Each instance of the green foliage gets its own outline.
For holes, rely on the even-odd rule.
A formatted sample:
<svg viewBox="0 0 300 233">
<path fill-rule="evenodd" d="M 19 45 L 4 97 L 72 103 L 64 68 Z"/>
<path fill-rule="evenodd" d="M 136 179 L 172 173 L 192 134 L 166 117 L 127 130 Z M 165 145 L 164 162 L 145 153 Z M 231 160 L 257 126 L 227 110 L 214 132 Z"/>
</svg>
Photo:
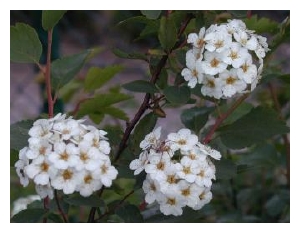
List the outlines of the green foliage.
<svg viewBox="0 0 300 233">
<path fill-rule="evenodd" d="M 105 205 L 102 199 L 99 197 L 95 195 L 92 195 L 88 197 L 84 197 L 78 194 L 75 194 L 70 197 L 64 198 L 64 202 L 68 203 L 70 205 L 77 206 L 81 206 L 98 207 L 102 207 Z"/>
<path fill-rule="evenodd" d="M 212 108 L 202 107 L 200 108 L 196 107 L 192 107 L 194 108 L 187 109 L 182 111 L 181 116 L 181 120 L 184 125 L 188 128 L 195 131 L 196 133 L 200 131 L 201 129 L 206 123 L 208 119 L 208 117 L 210 113 L 213 109 Z"/>
<path fill-rule="evenodd" d="M 155 85 L 147 81 L 143 80 L 137 80 L 129 83 L 124 84 L 123 87 L 124 88 L 130 91 L 135 92 L 148 93 L 153 94 L 157 92 L 158 92 L 158 90 L 155 86 Z"/>
<path fill-rule="evenodd" d="M 214 161 L 216 168 L 216 178 L 219 179 L 230 179 L 234 178 L 237 174 L 237 167 L 232 161 L 228 159 L 222 158 L 222 159 L 218 161 Z"/>
<path fill-rule="evenodd" d="M 124 120 L 128 120 L 128 117 L 127 117 L 125 112 L 120 109 L 116 108 L 110 105 L 112 105 L 127 100 L 131 98 L 131 96 L 121 93 L 108 93 L 106 94 L 98 94 L 93 97 L 95 98 L 88 99 L 81 104 L 78 113 L 78 117 L 81 117 L 85 115 L 89 115 L 92 120 L 96 123 L 99 124 L 103 118 L 105 114 L 107 114 L 120 119 Z"/>
<path fill-rule="evenodd" d="M 148 61 L 147 56 L 145 54 L 134 52 L 126 52 L 122 50 L 115 48 L 111 51 L 118 57 L 128 59 L 135 59 Z"/>
<path fill-rule="evenodd" d="M 43 218 L 44 218 L 47 213 L 47 210 L 41 209 L 26 209 L 19 212 L 19 213 L 15 215 L 11 218 L 11 222 L 18 223 L 36 223 L 41 222 Z"/>
<path fill-rule="evenodd" d="M 129 204 L 119 207 L 116 211 L 116 214 L 127 223 L 138 223 L 143 222 L 143 218 L 137 206 Z"/>
<path fill-rule="evenodd" d="M 54 27 L 59 21 L 67 11 L 65 10 L 44 10 L 42 13 L 42 26 L 46 31 L 54 28 Z"/>
<path fill-rule="evenodd" d="M 14 62 L 27 63 L 39 63 L 40 58 L 42 53 L 42 45 L 38 37 L 38 35 L 34 29 L 28 25 L 23 23 L 18 23 L 14 26 L 10 26 L 10 60 Z"/>
<path fill-rule="evenodd" d="M 157 19 L 161 13 L 161 10 L 141 10 L 141 13 L 147 17 L 147 18 L 152 19 Z"/>
<path fill-rule="evenodd" d="M 190 98 L 191 93 L 190 89 L 186 86 L 169 86 L 163 90 L 164 95 L 165 95 L 167 100 L 172 104 L 184 104 L 188 102 Z"/>
<path fill-rule="evenodd" d="M 74 55 L 55 60 L 51 65 L 51 81 L 52 87 L 55 91 L 59 89 L 63 86 L 70 82 L 81 69 L 86 61 L 88 56 L 92 53 L 93 49 L 90 49 Z"/>
<path fill-rule="evenodd" d="M 173 47 L 178 39 L 176 39 L 177 31 L 174 21 L 170 18 L 167 18 L 163 16 L 160 20 L 160 25 L 158 35 L 159 40 L 162 47 L 164 49 L 169 52 Z"/>
<path fill-rule="evenodd" d="M 28 145 L 28 139 L 29 137 L 28 132 L 30 128 L 31 128 L 33 124 L 33 120 L 24 120 L 26 121 L 22 121 L 12 124 L 10 127 L 10 147 L 11 149 L 20 150 L 26 146 Z"/>
<path fill-rule="evenodd" d="M 275 135 L 282 134 L 289 132 L 289 128 L 285 124 L 284 122 L 279 119 L 277 113 L 273 110 L 260 107 L 257 107 L 241 118 L 230 125 L 222 127 L 219 131 L 221 136 L 222 142 L 227 146 L 234 149 L 243 148 L 270 138 Z"/>
<path fill-rule="evenodd" d="M 267 33 L 265 32 L 273 33 L 275 32 L 278 26 L 278 24 L 274 21 L 268 18 L 258 18 L 257 15 L 254 15 L 250 18 L 248 18 L 244 20 L 245 23 L 248 29 L 255 30 L 255 32 L 259 34 L 262 33 Z"/>
<path fill-rule="evenodd" d="M 89 70 L 86 77 L 84 84 L 85 90 L 90 91 L 97 89 L 101 87 L 110 80 L 118 73 L 123 70 L 123 67 L 119 65 L 116 65 L 112 66 L 108 66 L 104 68 L 92 67 Z"/>
</svg>

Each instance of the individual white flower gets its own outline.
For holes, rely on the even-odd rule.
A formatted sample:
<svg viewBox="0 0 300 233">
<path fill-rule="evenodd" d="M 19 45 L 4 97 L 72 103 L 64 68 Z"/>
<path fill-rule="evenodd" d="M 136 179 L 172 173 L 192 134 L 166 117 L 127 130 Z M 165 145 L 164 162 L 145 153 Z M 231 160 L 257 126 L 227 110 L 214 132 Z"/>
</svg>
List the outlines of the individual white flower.
<svg viewBox="0 0 300 233">
<path fill-rule="evenodd" d="M 199 146 L 194 146 L 191 150 L 182 152 L 182 154 L 186 156 L 189 159 L 193 161 L 198 161 L 202 162 L 202 161 L 206 160 L 207 155 L 202 152 L 198 147 Z"/>
<path fill-rule="evenodd" d="M 168 139 L 170 142 L 170 148 L 175 151 L 179 149 L 185 151 L 187 151 L 193 148 L 193 146 L 197 144 L 198 140 L 198 138 L 196 135 L 192 134 L 190 130 L 188 129 L 182 129 L 175 133 L 171 133 L 168 135 Z"/>
<path fill-rule="evenodd" d="M 249 56 L 248 50 L 240 45 L 239 43 L 233 42 L 229 48 L 223 52 L 223 60 L 226 64 L 231 65 L 235 68 L 237 68 L 241 67 L 247 57 L 248 56 Z"/>
<path fill-rule="evenodd" d="M 222 53 L 212 52 L 206 51 L 204 54 L 204 59 L 201 63 L 202 70 L 203 70 L 205 74 L 214 75 L 215 75 L 222 72 L 227 68 L 227 64 L 223 62 L 224 56 Z"/>
<path fill-rule="evenodd" d="M 29 178 L 34 180 L 35 184 L 42 185 L 46 185 L 49 183 L 50 179 L 50 177 L 52 177 L 56 174 L 57 170 L 58 169 L 55 169 L 47 159 L 42 160 L 38 159 L 34 159 L 30 164 L 25 167 L 25 171 L 27 175 Z"/>
<path fill-rule="evenodd" d="M 179 176 L 177 175 L 178 171 L 178 167 L 173 164 L 172 164 L 166 169 L 165 170 L 165 176 L 160 179 L 159 180 L 160 189 L 163 193 L 166 192 L 173 192 L 175 193 L 179 191 L 178 188 L 178 184 L 177 186 Z"/>
<path fill-rule="evenodd" d="M 183 211 L 182 209 L 186 204 L 186 200 L 180 195 L 172 193 L 166 193 L 168 194 L 159 195 L 158 200 L 159 205 L 160 203 L 160 211 L 165 215 L 172 215 L 177 216 L 182 215 Z"/>
<path fill-rule="evenodd" d="M 36 121 L 35 121 L 32 128 L 29 130 L 28 134 L 32 137 L 38 138 L 47 139 L 51 137 L 53 133 L 51 132 L 52 126 L 54 124 L 50 123 L 47 119 L 40 119 Z"/>
<path fill-rule="evenodd" d="M 225 71 L 218 75 L 221 80 L 222 90 L 224 97 L 230 97 L 236 94 L 236 93 L 240 93 L 246 89 L 247 85 L 244 81 L 238 78 L 236 69 L 233 68 L 229 71 L 225 70 Z"/>
<path fill-rule="evenodd" d="M 152 146 L 154 147 L 158 147 L 160 140 L 159 141 L 161 134 L 161 127 L 158 127 L 150 133 L 146 135 L 144 140 L 141 141 L 140 146 L 143 150 L 147 149 L 147 148 Z"/>
<path fill-rule="evenodd" d="M 138 175 L 139 174 L 145 169 L 145 165 L 149 162 L 148 159 L 148 153 L 147 151 L 143 151 L 139 156 L 139 159 L 132 160 L 129 166 L 130 169 L 133 170 L 134 170 L 134 175 Z"/>
<path fill-rule="evenodd" d="M 150 175 L 147 175 L 145 180 L 144 180 L 142 188 L 146 195 L 145 196 L 145 201 L 149 204 L 151 204 L 155 202 L 156 199 L 157 201 L 158 196 L 161 195 L 160 188 L 160 186 L 157 180 L 155 180 L 151 179 Z"/>
<path fill-rule="evenodd" d="M 246 30 L 246 26 L 244 22 L 240 20 L 235 19 L 231 20 L 229 18 L 227 25 L 226 23 L 227 30 L 229 34 L 234 34 L 235 32 L 242 31 Z"/>
<path fill-rule="evenodd" d="M 199 164 L 199 171 L 195 179 L 195 183 L 199 186 L 211 187 L 212 183 L 211 179 L 215 179 L 215 168 L 213 164 L 211 163 L 206 162 L 204 163 Z"/>
<path fill-rule="evenodd" d="M 193 46 L 197 48 L 202 50 L 204 47 L 205 43 L 204 39 L 205 31 L 205 27 L 202 27 L 199 32 L 198 35 L 195 33 L 190 33 L 188 36 L 187 43 L 189 43 L 193 44 Z"/>
<path fill-rule="evenodd" d="M 50 184 L 49 182 L 48 184 L 44 185 L 40 185 L 36 184 L 35 187 L 35 189 L 37 193 L 40 197 L 40 198 L 45 199 L 43 198 L 50 197 L 48 198 L 53 199 L 54 195 L 53 189 Z"/>
<path fill-rule="evenodd" d="M 247 84 L 251 84 L 256 78 L 257 80 L 257 67 L 252 63 L 252 59 L 251 56 L 248 56 L 245 60 L 241 67 L 237 69 L 237 74 L 240 79 L 244 80 Z"/>
<path fill-rule="evenodd" d="M 197 146 L 202 152 L 203 153 L 210 156 L 215 159 L 218 160 L 220 160 L 221 156 L 220 152 L 216 150 L 213 149 L 207 145 L 202 144 L 199 142 L 198 141 Z"/>
<path fill-rule="evenodd" d="M 178 170 L 177 173 L 178 177 L 187 181 L 192 184 L 195 180 L 199 171 L 199 164 L 190 159 L 186 156 L 184 156 L 180 161 L 180 163 L 177 163 L 176 166 Z"/>
<path fill-rule="evenodd" d="M 57 174 L 51 181 L 51 186 L 58 190 L 63 190 L 63 193 L 66 194 L 70 194 L 74 192 L 76 188 L 80 181 L 79 177 L 79 173 L 73 168 L 69 168 L 64 170 L 59 170 Z"/>
<path fill-rule="evenodd" d="M 77 186 L 76 190 L 80 192 L 80 196 L 81 195 L 85 197 L 89 196 L 95 191 L 99 190 L 102 186 L 100 179 L 95 179 L 90 171 L 88 171 L 84 170 L 80 172 L 78 176 L 79 182 L 79 183 Z"/>
<path fill-rule="evenodd" d="M 232 41 L 232 36 L 225 31 L 223 30 L 215 32 L 214 32 L 207 34 L 206 33 L 205 40 L 207 42 L 205 46 L 205 47 L 208 51 L 212 52 L 217 51 L 215 52 L 219 53 L 223 51 L 231 45 Z"/>
<path fill-rule="evenodd" d="M 116 179 L 118 172 L 115 168 L 116 167 L 112 166 L 110 160 L 102 160 L 100 166 L 96 170 L 92 171 L 92 177 L 95 179 L 99 179 L 104 186 L 109 187 L 112 185 L 112 180 Z"/>
<path fill-rule="evenodd" d="M 194 210 L 199 210 L 206 204 L 210 202 L 212 198 L 212 194 L 210 190 L 210 188 L 205 188 L 207 189 L 204 189 L 202 193 L 199 196 L 199 200 L 196 206 L 193 207 Z"/>
<path fill-rule="evenodd" d="M 205 96 L 213 97 L 217 99 L 220 99 L 222 96 L 221 84 L 221 80 L 218 78 L 214 78 L 214 76 L 208 75 L 204 76 L 203 85 L 201 89 L 201 93 Z"/>
<path fill-rule="evenodd" d="M 152 154 L 150 158 L 149 159 L 149 163 L 145 165 L 145 169 L 146 173 L 150 174 L 151 178 L 154 179 L 160 180 L 166 177 L 165 171 L 171 164 L 170 157 L 167 155 L 163 155 L 162 153 L 158 153 L 156 154 Z"/>
<path fill-rule="evenodd" d="M 68 120 L 56 122 L 53 126 L 53 130 L 61 134 L 62 139 L 65 140 L 69 140 L 72 136 L 77 135 L 78 135 L 80 130 L 79 125 L 79 124 L 76 120 L 70 119 L 66 119 Z"/>
<path fill-rule="evenodd" d="M 91 171 L 92 171 L 99 167 L 101 163 L 101 160 L 108 159 L 107 156 L 100 152 L 97 148 L 93 147 L 92 147 L 84 141 L 82 141 L 78 146 L 79 152 L 79 156 L 78 154 L 79 159 L 77 159 L 77 162 L 75 166 L 76 170 L 80 171 L 84 169 Z"/>
<path fill-rule="evenodd" d="M 179 191 L 181 195 L 186 201 L 186 205 L 193 208 L 194 207 L 198 204 L 199 200 L 199 195 L 203 192 L 204 188 L 199 186 L 195 184 L 188 183 L 188 182 L 184 180 L 180 180 L 178 184 Z"/>
<path fill-rule="evenodd" d="M 103 136 L 106 135 L 106 132 L 102 130 L 94 130 L 90 132 L 89 132 L 84 135 L 84 141 L 90 144 L 90 146 L 93 146 L 97 148 L 102 152 L 105 154 L 109 154 L 111 149 L 108 142 L 104 140 L 106 140 L 107 139 Z"/>
<path fill-rule="evenodd" d="M 29 159 L 35 159 L 40 156 L 43 157 L 47 156 L 51 153 L 52 149 L 52 145 L 46 140 L 41 140 L 37 138 L 29 138 L 28 140 L 30 149 L 27 151 L 26 156 Z"/>
<path fill-rule="evenodd" d="M 49 155 L 49 159 L 57 169 L 65 169 L 69 167 L 74 167 L 78 164 L 79 156 L 78 158 L 79 151 L 78 147 L 77 147 L 72 143 L 70 143 L 66 144 L 62 142 L 59 142 L 54 144 L 54 151 Z"/>
<path fill-rule="evenodd" d="M 25 147 L 19 151 L 19 160 L 15 163 L 14 167 L 15 166 L 17 174 L 19 177 L 20 179 L 20 183 L 24 186 L 22 187 L 26 187 L 29 183 L 28 175 L 25 172 L 25 167 L 29 164 L 29 160 L 26 155 L 27 151 L 28 151 L 28 147 Z"/>
<path fill-rule="evenodd" d="M 203 79 L 203 71 L 201 65 L 201 61 L 196 59 L 198 58 L 196 56 L 193 52 L 193 50 L 189 50 L 186 55 L 186 62 L 187 68 L 184 68 L 181 73 L 182 76 L 184 77 L 185 81 L 188 81 L 188 86 L 191 86 L 189 87 L 194 88 L 195 87 L 197 83 L 201 83 Z"/>
<path fill-rule="evenodd" d="M 258 42 L 255 36 L 251 35 L 249 35 L 243 30 L 239 30 L 233 34 L 236 41 L 238 42 L 243 46 L 250 50 L 255 50 L 257 48 Z"/>
</svg>

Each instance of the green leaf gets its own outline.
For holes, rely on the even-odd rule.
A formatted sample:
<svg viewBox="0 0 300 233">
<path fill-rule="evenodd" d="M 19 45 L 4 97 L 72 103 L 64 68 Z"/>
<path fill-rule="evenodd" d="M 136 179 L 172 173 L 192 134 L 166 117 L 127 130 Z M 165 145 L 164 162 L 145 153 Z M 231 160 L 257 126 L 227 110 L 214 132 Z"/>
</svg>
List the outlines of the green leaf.
<svg viewBox="0 0 300 233">
<path fill-rule="evenodd" d="M 129 120 L 128 116 L 127 115 L 123 110 L 113 107 L 104 107 L 106 108 L 102 108 L 101 111 L 102 112 L 109 115 L 113 116 L 113 117 L 127 121 Z"/>
<path fill-rule="evenodd" d="M 145 136 L 145 135 L 150 133 L 154 128 L 156 124 L 157 120 L 157 115 L 156 115 L 152 112 L 150 113 L 149 113 L 142 118 L 136 126 L 134 130 L 133 137 L 133 141 L 134 145 L 136 148 L 140 146 L 139 145 L 141 141 Z"/>
<path fill-rule="evenodd" d="M 47 210 L 41 209 L 26 209 L 19 212 L 19 213 L 15 215 L 11 218 L 11 222 L 20 223 L 36 223 L 41 221 L 46 214 L 47 212 Z"/>
<path fill-rule="evenodd" d="M 199 108 L 197 107 L 192 107 L 194 108 L 187 109 L 182 111 L 181 116 L 181 120 L 184 125 L 188 128 L 198 133 L 201 129 L 206 124 L 209 115 L 212 110 L 212 108 L 204 107 Z"/>
<path fill-rule="evenodd" d="M 254 15 L 250 18 L 246 18 L 244 21 L 248 29 L 252 30 L 256 30 L 254 31 L 259 34 L 262 33 L 267 33 L 265 32 L 273 33 L 277 30 L 278 26 L 278 23 L 268 18 L 262 18 L 258 19 L 257 15 Z"/>
<path fill-rule="evenodd" d="M 161 89 L 165 89 L 168 85 L 168 73 L 166 69 L 164 68 L 163 68 L 160 73 L 159 76 L 158 81 L 157 79 L 156 85 Z"/>
<path fill-rule="evenodd" d="M 160 21 L 158 20 L 152 20 L 148 22 L 145 27 L 141 32 L 139 36 L 136 40 L 142 39 L 148 36 L 153 34 L 157 34 L 157 33 L 159 29 Z"/>
<path fill-rule="evenodd" d="M 38 35 L 34 29 L 28 25 L 23 23 L 18 23 L 14 26 L 10 26 L 10 60 L 14 62 L 27 63 L 39 63 L 40 58 L 42 54 L 42 45 L 38 37 Z"/>
<path fill-rule="evenodd" d="M 243 116 L 247 114 L 253 109 L 253 105 L 245 102 L 244 102 L 238 106 L 233 113 L 228 116 L 229 117 L 224 120 L 223 124 L 231 124 Z M 225 104 L 224 107 L 227 108 L 228 108 L 228 104 Z M 223 112 L 222 107 L 220 108 L 221 112 Z"/>
<path fill-rule="evenodd" d="M 280 215 L 285 208 L 288 207 L 289 207 L 290 196 L 290 192 L 287 190 L 281 190 L 276 194 L 274 195 L 266 202 L 265 207 L 269 215 L 274 217 Z"/>
<path fill-rule="evenodd" d="M 75 206 L 81 206 L 98 207 L 102 207 L 105 205 L 102 199 L 99 197 L 95 195 L 92 195 L 88 197 L 84 197 L 78 194 L 71 197 L 64 198 L 64 201 L 69 204 Z"/>
<path fill-rule="evenodd" d="M 13 167 L 14 167 L 14 164 L 18 161 L 19 157 L 18 158 L 19 153 L 20 152 L 14 149 L 10 149 L 10 166 Z"/>
<path fill-rule="evenodd" d="M 214 162 L 216 167 L 216 178 L 219 179 L 231 179 L 235 177 L 237 173 L 237 166 L 230 160 L 222 158 L 221 160 L 217 160 Z"/>
<path fill-rule="evenodd" d="M 247 16 L 247 10 L 228 10 L 228 12 L 232 14 L 234 18 L 246 18 Z"/>
<path fill-rule="evenodd" d="M 85 50 L 83 52 L 56 60 L 51 64 L 51 75 L 52 89 L 57 90 L 72 80 L 75 76 L 80 70 L 86 61 L 88 56 L 94 51 L 92 50 Z"/>
<path fill-rule="evenodd" d="M 134 59 L 143 60 L 147 62 L 148 62 L 148 59 L 146 55 L 144 54 L 139 53 L 135 52 L 126 52 L 122 50 L 115 48 L 111 50 L 113 51 L 112 52 L 118 57 L 128 59 Z"/>
<path fill-rule="evenodd" d="M 47 216 L 48 219 L 55 223 L 63 223 L 63 219 L 62 219 L 61 215 L 56 214 L 52 213 L 49 213 Z"/>
<path fill-rule="evenodd" d="M 113 78 L 116 74 L 123 70 L 123 67 L 120 65 L 113 65 L 115 66 L 104 67 L 106 68 L 91 67 L 88 72 L 84 83 L 85 90 L 89 91 L 97 89 L 101 87 L 107 82 Z"/>
<path fill-rule="evenodd" d="M 43 10 L 42 13 L 42 26 L 46 31 L 51 29 L 54 28 L 54 27 L 67 11 L 65 10 Z"/>
<path fill-rule="evenodd" d="M 178 86 L 170 86 L 166 88 L 163 92 L 169 102 L 173 104 L 184 104 L 188 102 L 190 98 L 191 93 L 189 88 L 186 86 L 176 87 Z"/>
<path fill-rule="evenodd" d="M 141 13 L 145 16 L 150 19 L 157 19 L 161 13 L 161 10 L 141 10 Z"/>
<path fill-rule="evenodd" d="M 177 40 L 177 32 L 176 27 L 174 21 L 169 18 L 167 18 L 163 16 L 164 17 L 161 17 L 159 30 L 158 35 L 159 40 L 162 47 L 164 49 L 168 51 L 170 51 L 173 47 L 175 44 Z"/>
<path fill-rule="evenodd" d="M 10 127 L 10 148 L 18 151 L 28 145 L 28 139 L 29 137 L 28 132 L 31 127 L 32 127 L 33 123 L 33 121 L 31 120 L 24 120 L 26 121 L 22 121 L 12 124 Z"/>
<path fill-rule="evenodd" d="M 124 84 L 123 87 L 124 88 L 130 91 L 136 92 L 147 93 L 153 94 L 157 92 L 158 92 L 158 90 L 155 86 L 155 85 L 147 81 L 143 80 L 137 80 L 129 83 Z"/>
<path fill-rule="evenodd" d="M 222 142 L 228 147 L 234 149 L 243 148 L 270 138 L 275 135 L 287 133 L 289 132 L 289 128 L 285 124 L 283 121 L 278 118 L 278 114 L 274 110 L 260 107 L 257 107 L 241 118 L 230 125 L 222 127 L 219 131 L 220 133 Z"/>
<path fill-rule="evenodd" d="M 138 223 L 143 222 L 143 218 L 138 207 L 134 205 L 128 204 L 123 206 L 122 206 L 118 208 L 115 212 L 115 214 L 116 214 L 121 218 L 127 223 Z"/>
</svg>

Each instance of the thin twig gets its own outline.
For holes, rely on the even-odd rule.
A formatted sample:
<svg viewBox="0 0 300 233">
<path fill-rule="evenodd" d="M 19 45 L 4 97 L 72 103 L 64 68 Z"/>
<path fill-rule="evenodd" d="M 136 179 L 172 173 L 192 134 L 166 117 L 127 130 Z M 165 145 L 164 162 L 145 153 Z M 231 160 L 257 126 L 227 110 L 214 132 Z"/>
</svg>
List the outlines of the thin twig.
<svg viewBox="0 0 300 233">
<path fill-rule="evenodd" d="M 212 127 L 206 136 L 202 141 L 203 144 L 206 144 L 210 142 L 212 138 L 213 135 L 218 128 L 227 117 L 249 96 L 249 94 L 246 94 L 242 96 L 228 109 L 228 111 L 224 113 L 219 117 L 217 119 Z"/>
<path fill-rule="evenodd" d="M 95 219 L 95 215 L 97 208 L 98 207 L 92 207 L 90 211 L 89 216 L 87 221 L 88 223 L 92 223 L 95 222 L 94 217 Z M 100 198 L 104 190 L 104 186 L 103 185 L 98 194 L 98 195 Z"/>
<path fill-rule="evenodd" d="M 67 217 L 64 212 L 60 205 L 58 197 L 57 190 L 54 190 L 55 202 L 56 200 L 57 207 L 59 212 L 63 219 L 66 224 L 68 221 Z"/>
<path fill-rule="evenodd" d="M 114 206 L 111 210 L 108 211 L 103 214 L 97 219 L 94 221 L 98 221 L 102 219 L 103 217 L 112 213 L 122 205 L 126 199 L 134 193 L 134 190 L 133 190 L 130 192 L 125 196 L 124 197 L 121 201 L 120 199 L 120 202 Z"/>
<path fill-rule="evenodd" d="M 51 56 L 52 38 L 52 30 L 51 28 L 48 32 L 47 55 L 46 68 L 45 79 L 46 83 L 46 87 L 48 103 L 48 112 L 49 118 L 52 118 L 53 116 L 54 102 L 52 98 L 51 85 Z"/>
</svg>

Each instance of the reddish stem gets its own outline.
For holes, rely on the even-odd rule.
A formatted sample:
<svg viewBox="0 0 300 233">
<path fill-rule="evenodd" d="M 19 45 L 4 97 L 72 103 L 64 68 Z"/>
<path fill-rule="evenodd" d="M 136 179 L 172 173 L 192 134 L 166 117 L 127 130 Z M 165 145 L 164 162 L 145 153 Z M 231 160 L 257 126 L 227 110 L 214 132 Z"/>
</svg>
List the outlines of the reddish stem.
<svg viewBox="0 0 300 233">
<path fill-rule="evenodd" d="M 46 87 L 48 103 L 48 112 L 49 118 L 53 118 L 53 116 L 54 102 L 52 98 L 51 87 L 51 56 L 52 38 L 52 30 L 51 28 L 48 32 L 48 42 L 47 53 L 46 70 L 45 79 L 46 83 Z"/>
<path fill-rule="evenodd" d="M 67 217 L 63 211 L 60 205 L 58 197 L 57 190 L 54 190 L 54 194 L 58 210 L 63 219 L 66 224 L 68 221 Z"/>
<path fill-rule="evenodd" d="M 208 144 L 211 140 L 213 135 L 218 128 L 222 123 L 237 107 L 247 98 L 249 94 L 246 94 L 242 96 L 228 109 L 229 110 L 218 117 L 214 124 L 206 136 L 202 141 L 203 144 Z"/>
</svg>

